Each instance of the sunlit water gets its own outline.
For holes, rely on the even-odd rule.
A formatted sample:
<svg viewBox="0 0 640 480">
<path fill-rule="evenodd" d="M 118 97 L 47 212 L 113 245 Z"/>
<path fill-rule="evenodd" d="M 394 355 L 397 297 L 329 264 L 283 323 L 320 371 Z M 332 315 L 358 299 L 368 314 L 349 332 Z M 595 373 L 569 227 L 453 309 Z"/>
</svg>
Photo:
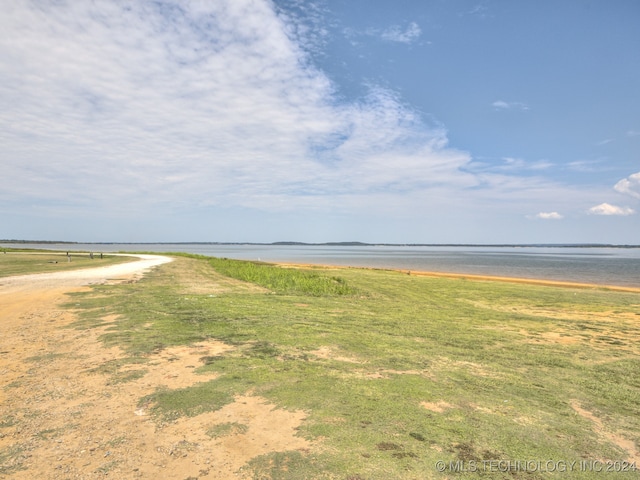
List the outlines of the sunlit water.
<svg viewBox="0 0 640 480">
<path fill-rule="evenodd" d="M 68 251 L 107 252 L 128 251 L 165 252 L 185 252 L 211 256 L 251 260 L 387 268 L 420 271 L 490 275 L 640 287 L 640 248 L 615 248 L 595 247 L 587 248 L 565 247 L 483 247 L 385 246 L 243 245 L 190 244 L 29 244 L 24 246 L 30 248 L 42 248 Z M 6 247 L 15 247 L 18 245 L 2 244 Z"/>
</svg>

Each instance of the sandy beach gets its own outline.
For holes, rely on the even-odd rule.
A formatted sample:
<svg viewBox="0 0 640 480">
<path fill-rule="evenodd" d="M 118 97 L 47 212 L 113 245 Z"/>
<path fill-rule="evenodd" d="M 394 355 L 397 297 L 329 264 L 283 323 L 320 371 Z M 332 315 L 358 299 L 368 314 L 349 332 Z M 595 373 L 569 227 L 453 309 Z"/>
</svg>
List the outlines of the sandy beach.
<svg viewBox="0 0 640 480">
<path fill-rule="evenodd" d="M 401 269 L 335 265 L 282 262 L 276 263 L 282 267 L 297 268 L 345 269 L 355 268 L 360 269 L 385 270 L 397 272 L 415 276 L 439 277 L 443 278 L 466 279 L 478 281 L 494 281 L 545 286 L 549 286 L 569 288 L 602 289 L 625 292 L 640 293 L 640 288 L 623 286 L 585 283 L 542 279 L 526 278 L 501 276 L 440 272 Z"/>
</svg>

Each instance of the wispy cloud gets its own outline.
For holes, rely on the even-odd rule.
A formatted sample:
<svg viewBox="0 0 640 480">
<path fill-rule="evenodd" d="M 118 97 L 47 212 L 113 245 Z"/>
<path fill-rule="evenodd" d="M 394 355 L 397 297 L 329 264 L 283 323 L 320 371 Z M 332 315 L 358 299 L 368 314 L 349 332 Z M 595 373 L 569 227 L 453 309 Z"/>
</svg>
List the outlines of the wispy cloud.
<svg viewBox="0 0 640 480">
<path fill-rule="evenodd" d="M 543 171 L 554 167 L 553 163 L 546 160 L 529 161 L 522 158 L 510 157 L 503 157 L 500 164 L 496 161 L 489 162 L 485 161 L 472 161 L 468 167 L 469 171 L 480 172 L 510 172 Z"/>
<path fill-rule="evenodd" d="M 346 204 L 339 196 L 373 194 L 389 188 L 405 192 L 438 184 L 468 184 L 474 180 L 458 168 L 469 161 L 468 154 L 448 148 L 445 129 L 426 123 L 387 89 L 371 86 L 367 97 L 352 102 L 339 101 L 329 78 L 311 64 L 292 27 L 265 1 L 235 0 L 196 4 L 136 3 L 126 6 L 111 1 L 32 4 L 21 4 L 3 14 L 0 25 L 6 33 L 1 41 L 0 96 L 4 105 L 0 116 L 3 170 L 1 197 L 30 203 L 76 201 L 77 207 L 106 206 L 128 210 L 130 205 L 238 205 L 259 208 L 290 208 L 294 197 L 297 205 Z M 419 35 L 419 26 L 412 24 L 396 36 L 394 41 L 410 41 Z"/>
<path fill-rule="evenodd" d="M 633 174 L 626 178 L 621 180 L 615 184 L 614 189 L 619 192 L 625 194 L 629 195 L 635 198 L 640 199 L 640 172 Z"/>
<path fill-rule="evenodd" d="M 480 3 L 465 11 L 460 14 L 462 16 L 474 16 L 478 18 L 483 19 L 493 17 L 493 15 L 489 13 L 489 9 L 484 3 Z"/>
<path fill-rule="evenodd" d="M 509 102 L 501 100 L 495 100 L 492 104 L 495 110 L 505 110 L 528 111 L 530 107 L 526 104 L 521 102 Z"/>
<path fill-rule="evenodd" d="M 634 210 L 628 207 L 622 207 L 606 203 L 602 203 L 593 207 L 589 209 L 589 213 L 594 215 L 617 216 L 626 216 L 634 214 L 635 212 Z"/>
<path fill-rule="evenodd" d="M 436 212 L 450 225 L 453 212 L 513 211 L 521 215 L 533 203 L 550 212 L 559 204 L 577 209 L 587 192 L 541 176 L 549 164 L 507 157 L 499 169 L 473 169 L 470 153 L 450 147 L 444 126 L 429 122 L 391 90 L 371 84 L 365 97 L 347 100 L 336 94 L 336 85 L 312 63 L 308 52 L 316 34 L 305 37 L 305 30 L 294 25 L 296 19 L 279 15 L 269 0 L 222 0 L 214 2 L 133 2 L 126 4 L 100 0 L 93 2 L 17 2 L 0 17 L 0 127 L 0 209 L 18 212 L 45 211 L 54 215 L 131 216 L 160 211 L 179 219 L 179 213 L 224 208 L 244 208 L 268 212 L 318 211 L 353 214 L 387 211 L 394 215 L 420 211 Z M 417 23 L 389 32 L 390 40 L 409 44 L 421 35 Z M 523 108 L 505 102 L 507 108 Z"/>
<path fill-rule="evenodd" d="M 531 162 L 520 158 L 508 157 L 504 157 L 503 159 L 505 163 L 504 166 L 507 169 L 512 169 L 516 170 L 520 169 L 531 170 L 545 170 L 554 167 L 552 163 L 546 160 L 540 160 Z"/>
<path fill-rule="evenodd" d="M 359 37 L 372 37 L 387 42 L 406 44 L 411 44 L 417 41 L 422 36 L 422 31 L 418 24 L 414 22 L 410 22 L 406 27 L 397 24 L 391 25 L 384 29 L 376 28 L 369 28 L 362 30 L 351 28 L 347 28 L 343 29 L 344 35 L 350 39 L 351 44 L 355 46 L 360 45 Z"/>
<path fill-rule="evenodd" d="M 565 217 L 557 212 L 553 211 L 554 212 L 541 212 L 535 215 L 536 218 L 544 220 L 559 220 Z"/>
<path fill-rule="evenodd" d="M 612 167 L 609 165 L 603 164 L 603 160 L 579 160 L 568 163 L 568 170 L 580 172 L 589 172 L 587 173 L 606 171 Z"/>
<path fill-rule="evenodd" d="M 388 41 L 408 44 L 414 42 L 420 37 L 422 32 L 417 23 L 412 22 L 404 29 L 398 25 L 393 25 L 381 32 L 381 38 Z"/>
</svg>

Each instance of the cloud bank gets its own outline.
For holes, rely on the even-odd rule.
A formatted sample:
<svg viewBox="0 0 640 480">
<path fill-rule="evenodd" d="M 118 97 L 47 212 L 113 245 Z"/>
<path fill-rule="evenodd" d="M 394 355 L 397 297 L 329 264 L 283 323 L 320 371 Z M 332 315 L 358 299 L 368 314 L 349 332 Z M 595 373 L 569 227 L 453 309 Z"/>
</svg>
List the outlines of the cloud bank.
<svg viewBox="0 0 640 480">
<path fill-rule="evenodd" d="M 27 0 L 6 6 L 0 19 L 0 100 L 0 139 L 1 143 L 0 210 L 21 216 L 84 218 L 94 215 L 136 219 L 151 213 L 176 220 L 191 215 L 201 223 L 208 212 L 231 208 L 271 213 L 296 212 L 299 218 L 320 212 L 352 218 L 377 215 L 381 231 L 398 217 L 425 220 L 421 232 L 452 227 L 465 232 L 468 219 L 487 229 L 481 218 L 522 218 L 536 203 L 540 218 L 555 219 L 554 205 L 583 210 L 588 191 L 541 176 L 551 165 L 548 161 L 526 162 L 516 157 L 504 157 L 501 165 L 474 169 L 471 154 L 449 146 L 446 128 L 410 107 L 393 90 L 370 83 L 366 96 L 346 98 L 329 76 L 313 63 L 311 53 L 321 39 L 320 28 L 311 32 L 266 0 L 220 0 L 213 2 L 97 0 L 93 2 Z M 405 44 L 417 41 L 422 33 L 417 23 L 375 31 L 377 39 Z M 636 173 L 615 186 L 618 191 L 635 196 L 638 192 Z M 524 103 L 497 100 L 492 106 L 498 110 L 528 110 Z"/>
<path fill-rule="evenodd" d="M 339 101 L 330 80 L 312 64 L 297 40 L 298 32 L 265 1 L 235 0 L 200 3 L 111 2 L 25 3 L 14 5 L 0 20 L 5 35 L 0 46 L 4 52 L 0 88 L 4 107 L 0 117 L 3 146 L 3 200 L 21 199 L 25 202 L 68 203 L 72 197 L 76 205 L 112 205 L 127 210 L 132 206 L 165 204 L 230 205 L 271 209 L 289 209 L 295 196 L 296 204 L 317 207 L 358 203 L 357 197 L 387 190 L 406 192 L 444 183 L 472 183 L 458 168 L 469 161 L 469 154 L 448 148 L 445 130 L 428 125 L 389 90 L 372 86 L 367 97 L 351 102 Z M 411 25 L 394 39 L 407 42 L 420 33 L 417 25 Z"/>
</svg>

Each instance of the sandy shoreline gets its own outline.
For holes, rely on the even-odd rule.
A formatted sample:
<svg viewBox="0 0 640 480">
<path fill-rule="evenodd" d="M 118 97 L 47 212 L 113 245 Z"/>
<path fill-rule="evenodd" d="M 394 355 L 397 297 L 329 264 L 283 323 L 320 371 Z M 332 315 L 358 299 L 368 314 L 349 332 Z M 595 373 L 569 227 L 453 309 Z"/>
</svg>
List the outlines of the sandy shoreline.
<svg viewBox="0 0 640 480">
<path fill-rule="evenodd" d="M 287 267 L 314 268 L 345 269 L 358 269 L 392 271 L 419 276 L 464 279 L 482 281 L 494 281 L 545 286 L 552 286 L 568 288 L 595 289 L 602 289 L 625 292 L 640 293 L 640 286 L 626 285 L 617 285 L 602 283 L 594 283 L 566 280 L 562 280 L 528 277 L 517 277 L 498 275 L 456 272 L 435 271 L 392 267 L 393 266 L 378 266 L 331 264 L 302 262 L 264 259 L 262 262 Z M 150 255 L 118 252 L 106 252 L 110 255 L 117 255 L 139 257 L 142 261 L 143 257 L 155 258 L 159 257 L 170 258 L 170 253 L 156 252 Z M 59 252 L 56 249 L 42 254 Z M 244 259 L 248 261 L 255 261 L 255 259 Z M 41 252 L 28 252 L 32 254 Z"/>
<path fill-rule="evenodd" d="M 309 268 L 348 269 L 382 270 L 403 273 L 408 275 L 417 276 L 463 279 L 478 281 L 493 281 L 524 284 L 570 288 L 597 289 L 604 289 L 625 292 L 640 293 L 640 287 L 584 283 L 577 282 L 529 278 L 486 275 L 414 270 L 391 268 L 336 265 L 303 263 L 283 262 L 268 262 L 284 267 Z"/>
</svg>

